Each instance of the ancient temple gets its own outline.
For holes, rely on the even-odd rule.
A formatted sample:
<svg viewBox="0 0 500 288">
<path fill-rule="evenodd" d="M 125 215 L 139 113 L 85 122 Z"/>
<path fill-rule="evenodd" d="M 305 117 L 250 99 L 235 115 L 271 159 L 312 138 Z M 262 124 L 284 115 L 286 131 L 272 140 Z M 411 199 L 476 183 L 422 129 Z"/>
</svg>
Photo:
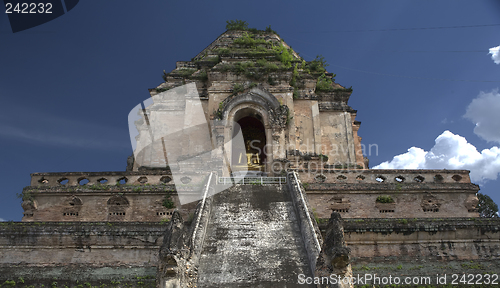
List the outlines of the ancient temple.
<svg viewBox="0 0 500 288">
<path fill-rule="evenodd" d="M 376 170 L 368 168 L 368 159 L 364 157 L 356 111 L 347 104 L 353 90 L 335 83 L 335 75 L 326 71 L 323 58 L 305 61 L 272 30 L 227 30 L 191 60 L 177 62 L 175 69 L 163 75 L 164 82 L 149 91 L 151 97 L 132 109 L 128 117 L 134 154 L 129 160 L 126 171 L 102 172 L 32 173 L 30 185 L 23 190 L 23 222 L 0 227 L 0 281 L 16 281 L 20 278 L 34 285 L 77 285 L 86 281 L 92 286 L 102 285 L 155 287 L 302 287 L 300 280 L 334 274 L 349 277 L 371 265 L 401 266 L 400 275 L 435 275 L 434 269 L 416 271 L 413 266 L 419 264 L 451 267 L 446 272 L 461 273 L 461 261 L 476 261 L 489 269 L 500 269 L 500 235 L 498 219 L 477 221 L 477 185 L 470 183 L 469 170 Z M 310 283 L 309 287 L 353 287 L 349 284 L 319 284 Z M 391 275 L 393 270 L 387 267 L 381 274 Z"/>
</svg>

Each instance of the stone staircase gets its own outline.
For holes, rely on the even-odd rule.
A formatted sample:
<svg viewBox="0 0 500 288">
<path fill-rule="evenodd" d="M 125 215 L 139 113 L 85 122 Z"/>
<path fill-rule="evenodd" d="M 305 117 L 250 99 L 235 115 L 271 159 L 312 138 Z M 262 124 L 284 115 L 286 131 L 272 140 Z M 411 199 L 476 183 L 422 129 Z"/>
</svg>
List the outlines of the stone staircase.
<svg viewBox="0 0 500 288">
<path fill-rule="evenodd" d="M 306 252 L 299 228 L 298 222 L 289 191 L 286 185 L 237 185 L 213 196 L 212 209 L 200 258 L 198 273 L 198 287 L 309 287 L 298 283 L 298 275 L 302 274 L 308 277 L 312 276 Z"/>
</svg>

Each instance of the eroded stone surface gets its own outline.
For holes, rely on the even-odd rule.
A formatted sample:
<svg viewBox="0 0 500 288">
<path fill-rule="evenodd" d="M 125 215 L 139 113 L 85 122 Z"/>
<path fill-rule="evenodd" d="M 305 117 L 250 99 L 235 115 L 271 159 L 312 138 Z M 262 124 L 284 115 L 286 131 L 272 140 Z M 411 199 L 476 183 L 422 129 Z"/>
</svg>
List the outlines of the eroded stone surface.
<svg viewBox="0 0 500 288">
<path fill-rule="evenodd" d="M 291 199 L 285 186 L 239 185 L 215 196 L 213 209 L 200 262 L 199 273 L 199 287 L 296 287 L 298 274 L 311 275 L 306 252 L 301 237 L 295 213 Z"/>
</svg>

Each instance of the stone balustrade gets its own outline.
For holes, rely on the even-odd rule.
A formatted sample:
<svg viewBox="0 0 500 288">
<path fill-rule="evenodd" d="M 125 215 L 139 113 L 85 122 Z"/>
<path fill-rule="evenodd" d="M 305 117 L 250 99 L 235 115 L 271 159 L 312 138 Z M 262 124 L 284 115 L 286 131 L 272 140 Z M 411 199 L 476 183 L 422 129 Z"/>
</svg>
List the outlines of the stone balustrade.
<svg viewBox="0 0 500 288">
<path fill-rule="evenodd" d="M 385 184 L 436 183 L 434 184 L 447 183 L 470 183 L 469 170 L 421 170 L 399 169 L 386 170 L 378 169 L 356 170 L 329 169 L 317 170 L 301 170 L 298 171 L 301 181 L 307 183 L 314 183 L 365 184 L 374 184 L 378 183 Z M 134 185 L 140 185 L 147 184 L 151 185 L 166 184 L 173 184 L 171 172 L 164 170 L 160 171 L 92 172 L 39 173 L 31 173 L 31 186 L 44 186 L 48 187 L 61 186 L 107 185 L 125 184 Z"/>
<path fill-rule="evenodd" d="M 75 172 L 53 173 L 31 173 L 31 186 L 53 187 L 62 186 L 80 186 L 103 185 L 115 185 L 119 184 L 138 185 L 142 185 L 147 184 L 151 185 L 166 184 L 173 184 L 173 178 L 170 171 L 163 170 L 161 171 L 146 171 L 100 172 Z"/>
<path fill-rule="evenodd" d="M 374 184 L 378 183 L 383 184 L 395 184 L 399 183 L 403 184 L 435 183 L 433 184 L 450 183 L 470 183 L 469 170 L 424 170 L 396 169 L 386 170 L 382 169 L 350 170 L 334 169 L 312 170 L 306 170 L 300 169 L 298 173 L 302 182 L 309 183 L 327 183 L 350 184 Z"/>
</svg>

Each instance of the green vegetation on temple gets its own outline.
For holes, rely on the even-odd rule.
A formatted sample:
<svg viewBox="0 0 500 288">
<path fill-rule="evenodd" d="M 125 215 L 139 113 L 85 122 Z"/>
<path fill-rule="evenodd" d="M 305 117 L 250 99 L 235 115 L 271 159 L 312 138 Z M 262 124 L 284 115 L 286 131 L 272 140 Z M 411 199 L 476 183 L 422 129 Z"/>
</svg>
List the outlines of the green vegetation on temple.
<svg viewBox="0 0 500 288">
<path fill-rule="evenodd" d="M 295 99 L 299 97 L 301 89 L 305 89 L 304 79 L 316 79 L 316 93 L 335 92 L 352 92 L 352 88 L 344 88 L 334 83 L 336 74 L 327 73 L 326 69 L 328 65 L 323 56 L 319 55 L 312 61 L 306 61 L 301 57 L 290 47 L 284 43 L 276 32 L 269 26 L 264 30 L 249 28 L 247 22 L 240 20 L 228 20 L 226 27 L 226 33 L 235 32 L 238 37 L 228 42 L 221 42 L 214 46 L 208 48 L 181 67 L 175 69 L 169 73 L 163 71 L 162 77 L 165 82 L 169 79 L 182 79 L 179 85 L 184 84 L 185 79 L 196 80 L 204 82 L 208 81 L 208 71 L 224 73 L 229 72 L 244 76 L 249 81 L 266 82 L 272 86 L 277 85 L 284 76 L 294 90 L 293 94 Z M 163 92 L 178 85 L 169 83 L 169 87 L 155 88 L 156 93 Z M 281 72 L 279 76 L 276 72 Z"/>
</svg>

